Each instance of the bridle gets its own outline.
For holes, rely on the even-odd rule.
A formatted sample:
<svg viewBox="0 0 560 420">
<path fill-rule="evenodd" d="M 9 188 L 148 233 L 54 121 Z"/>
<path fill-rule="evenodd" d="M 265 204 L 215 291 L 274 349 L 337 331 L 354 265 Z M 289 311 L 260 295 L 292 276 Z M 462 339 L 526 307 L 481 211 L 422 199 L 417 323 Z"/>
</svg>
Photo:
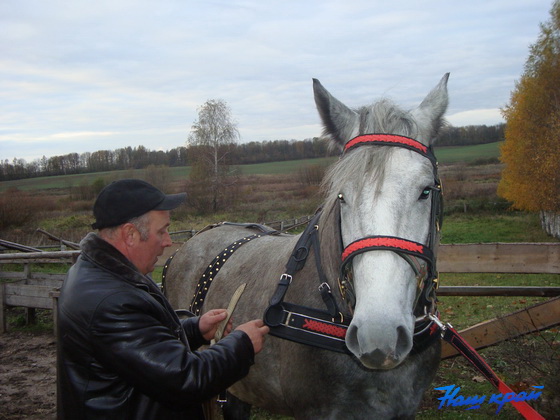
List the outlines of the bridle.
<svg viewBox="0 0 560 420">
<path fill-rule="evenodd" d="M 341 267 L 339 279 L 339 286 L 343 298 L 352 311 L 355 304 L 350 268 L 354 257 L 360 254 L 372 251 L 391 251 L 402 257 L 412 267 L 418 282 L 418 289 L 415 304 L 418 320 L 425 320 L 428 314 L 434 315 L 436 311 L 436 298 L 435 293 L 438 283 L 438 276 L 435 251 L 438 243 L 443 214 L 442 193 L 441 182 L 438 173 L 437 161 L 432 149 L 414 139 L 405 136 L 386 134 L 366 134 L 354 138 L 347 143 L 343 153 L 347 153 L 351 150 L 363 146 L 388 146 L 404 148 L 415 152 L 428 159 L 432 165 L 434 183 L 430 186 L 431 200 L 431 206 L 430 223 L 427 244 L 423 244 L 400 237 L 374 235 L 355 240 L 343 249 L 341 259 Z"/>
<path fill-rule="evenodd" d="M 321 253 L 318 238 L 318 224 L 321 213 L 318 213 L 298 241 L 286 266 L 286 271 L 282 275 L 264 316 L 264 321 L 270 328 L 270 334 L 293 341 L 339 352 L 348 352 L 344 339 L 346 331 L 351 321 L 351 316 L 346 316 L 339 310 L 323 273 L 320 260 Z M 431 199 L 430 225 L 427 243 L 422 244 L 404 238 L 377 235 L 365 237 L 354 241 L 342 249 L 338 282 L 341 296 L 352 315 L 355 304 L 351 268 L 353 259 L 360 254 L 373 251 L 391 251 L 396 253 L 411 265 L 418 282 L 414 313 L 416 317 L 414 336 L 414 351 L 420 351 L 437 337 L 437 326 L 432 318 L 437 317 L 436 294 L 438 279 L 435 254 L 442 218 L 442 194 L 436 159 L 431 148 L 409 137 L 386 134 L 367 134 L 355 137 L 345 145 L 344 154 L 358 147 L 367 146 L 388 146 L 404 148 L 420 154 L 431 162 L 433 169 L 434 185 L 430 187 Z M 320 281 L 319 290 L 327 308 L 327 311 L 284 302 L 284 297 L 296 272 L 302 268 L 311 248 L 313 248 Z M 338 208 L 338 237 L 341 245 L 340 207 Z"/>
</svg>

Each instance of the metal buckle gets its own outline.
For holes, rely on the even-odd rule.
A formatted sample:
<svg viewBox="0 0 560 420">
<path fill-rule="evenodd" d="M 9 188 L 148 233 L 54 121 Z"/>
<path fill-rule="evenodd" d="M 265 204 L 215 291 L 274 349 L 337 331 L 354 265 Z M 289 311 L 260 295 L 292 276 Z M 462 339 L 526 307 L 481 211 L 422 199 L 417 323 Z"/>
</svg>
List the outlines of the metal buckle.
<svg viewBox="0 0 560 420">
<path fill-rule="evenodd" d="M 280 278 L 280 281 L 284 280 L 288 280 L 288 284 L 291 285 L 293 277 L 290 275 L 286 273 L 284 274 L 282 274 Z"/>
<path fill-rule="evenodd" d="M 331 289 L 328 283 L 324 282 L 320 284 L 318 288 L 319 291 L 322 292 L 326 289 L 328 293 L 331 293 Z"/>
<path fill-rule="evenodd" d="M 441 333 L 441 337 L 443 337 L 448 327 L 453 329 L 453 326 L 449 323 L 444 324 L 438 317 L 431 313 L 427 313 L 426 316 L 440 328 Z"/>
</svg>

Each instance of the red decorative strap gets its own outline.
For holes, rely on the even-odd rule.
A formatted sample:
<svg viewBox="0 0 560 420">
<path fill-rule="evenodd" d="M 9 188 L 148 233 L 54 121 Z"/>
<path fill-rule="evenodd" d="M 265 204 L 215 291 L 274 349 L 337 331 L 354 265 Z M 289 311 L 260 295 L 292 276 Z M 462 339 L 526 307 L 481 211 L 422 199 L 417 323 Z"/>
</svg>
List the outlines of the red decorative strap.
<svg viewBox="0 0 560 420">
<path fill-rule="evenodd" d="M 347 329 L 330 323 L 322 322 L 318 320 L 308 319 L 304 320 L 303 328 L 316 332 L 344 339 L 346 335 Z"/>
<path fill-rule="evenodd" d="M 424 155 L 428 155 L 428 147 L 414 139 L 404 136 L 388 134 L 367 134 L 365 135 L 357 136 L 346 143 L 344 150 L 346 152 L 351 149 L 360 145 L 367 144 L 375 144 L 384 145 L 382 144 L 405 147 L 417 151 Z"/>
<path fill-rule="evenodd" d="M 344 250 L 342 254 L 342 263 L 344 264 L 350 257 L 362 252 L 375 249 L 381 250 L 385 249 L 395 251 L 401 251 L 422 257 L 428 260 L 431 260 L 431 252 L 422 244 L 400 238 L 388 236 L 373 236 L 357 240 L 348 245 Z"/>
<path fill-rule="evenodd" d="M 515 394 L 513 390 L 499 378 L 496 374 L 472 346 L 469 345 L 451 325 L 447 324 L 444 328 L 443 339 L 452 345 L 475 367 L 503 394 L 511 393 Z M 510 401 L 511 403 L 524 418 L 530 420 L 546 420 L 542 416 L 525 401 Z"/>
</svg>

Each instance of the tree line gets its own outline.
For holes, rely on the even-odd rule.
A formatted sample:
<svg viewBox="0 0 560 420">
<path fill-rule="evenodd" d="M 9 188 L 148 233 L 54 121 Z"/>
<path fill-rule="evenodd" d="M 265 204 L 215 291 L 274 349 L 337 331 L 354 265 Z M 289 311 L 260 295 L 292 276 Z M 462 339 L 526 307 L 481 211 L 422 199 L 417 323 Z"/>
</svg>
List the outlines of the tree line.
<svg viewBox="0 0 560 420">
<path fill-rule="evenodd" d="M 164 151 L 149 150 L 145 146 L 127 147 L 114 150 L 101 150 L 93 152 L 77 153 L 48 157 L 44 156 L 31 162 L 18 158 L 0 160 L 0 182 L 4 181 L 46 176 L 63 175 L 133 169 L 144 169 L 150 165 L 175 167 L 192 165 L 200 154 L 199 150 L 203 145 L 191 144 L 186 147 L 179 147 Z M 299 140 L 281 140 L 226 144 L 228 165 L 252 164 L 333 156 L 336 152 L 329 150 L 326 141 L 316 137 L 311 139 Z M 442 131 L 438 146 L 454 146 L 497 142 L 503 140 L 504 124 L 492 126 L 447 127 Z"/>
</svg>

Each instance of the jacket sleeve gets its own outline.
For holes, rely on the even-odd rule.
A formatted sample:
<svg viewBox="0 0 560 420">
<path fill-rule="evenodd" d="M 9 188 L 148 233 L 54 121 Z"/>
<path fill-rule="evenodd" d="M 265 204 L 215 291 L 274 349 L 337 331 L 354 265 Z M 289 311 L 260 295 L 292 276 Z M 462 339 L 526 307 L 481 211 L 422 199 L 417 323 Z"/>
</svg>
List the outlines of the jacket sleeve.
<svg viewBox="0 0 560 420">
<path fill-rule="evenodd" d="M 205 400 L 214 396 L 248 374 L 250 366 L 254 363 L 254 350 L 249 337 L 241 331 L 234 331 L 215 345 L 205 350 L 193 352 L 177 338 L 174 331 L 163 325 L 160 319 L 162 309 L 158 302 L 145 293 L 132 293 L 119 292 L 107 296 L 96 309 L 91 326 L 91 342 L 95 349 L 96 356 L 101 363 L 149 396 L 162 403 L 178 408 Z"/>
<path fill-rule="evenodd" d="M 193 317 L 180 320 L 186 335 L 191 349 L 195 350 L 204 345 L 208 345 L 211 343 L 205 339 L 202 335 L 200 331 L 199 324 L 200 317 L 196 316 L 197 317 Z"/>
</svg>

